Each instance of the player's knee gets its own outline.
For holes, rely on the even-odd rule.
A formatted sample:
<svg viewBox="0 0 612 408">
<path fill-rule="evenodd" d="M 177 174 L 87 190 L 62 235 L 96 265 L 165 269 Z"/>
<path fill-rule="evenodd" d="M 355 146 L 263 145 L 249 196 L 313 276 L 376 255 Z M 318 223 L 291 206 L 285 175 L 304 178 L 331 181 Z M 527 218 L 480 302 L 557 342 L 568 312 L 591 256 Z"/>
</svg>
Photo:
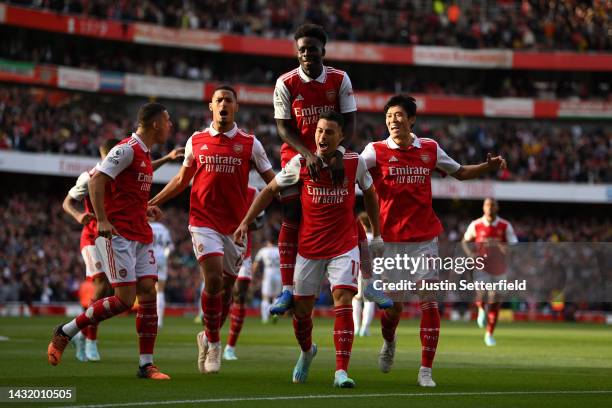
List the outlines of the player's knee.
<svg viewBox="0 0 612 408">
<path fill-rule="evenodd" d="M 337 289 L 333 291 L 333 295 L 334 301 L 335 306 L 346 305 L 351 305 L 355 292 L 351 290 L 347 289 Z"/>
<path fill-rule="evenodd" d="M 205 286 L 207 293 L 213 294 L 214 293 L 218 293 L 222 291 L 223 289 L 223 281 L 221 277 L 221 276 L 214 275 L 210 275 L 205 277 Z"/>
<path fill-rule="evenodd" d="M 126 286 L 122 287 L 117 287 L 115 291 L 115 295 L 119 298 L 123 305 L 128 308 L 128 309 L 132 307 L 135 301 L 136 297 L 136 292 L 135 287 L 131 286 Z"/>
<path fill-rule="evenodd" d="M 295 300 L 294 305 L 294 316 L 299 319 L 304 318 L 305 318 L 311 315 L 312 311 L 312 307 L 310 306 L 310 302 L 303 300 Z"/>
</svg>

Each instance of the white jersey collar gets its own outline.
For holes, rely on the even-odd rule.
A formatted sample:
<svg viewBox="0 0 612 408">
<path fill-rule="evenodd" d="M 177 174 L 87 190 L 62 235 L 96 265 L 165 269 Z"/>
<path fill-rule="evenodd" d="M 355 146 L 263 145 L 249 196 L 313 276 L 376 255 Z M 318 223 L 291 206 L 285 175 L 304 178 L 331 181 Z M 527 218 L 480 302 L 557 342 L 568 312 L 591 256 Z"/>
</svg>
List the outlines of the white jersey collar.
<svg viewBox="0 0 612 408">
<path fill-rule="evenodd" d="M 389 148 L 394 149 L 400 149 L 400 146 L 395 142 L 391 136 L 389 136 L 386 140 L 386 142 Z M 413 138 L 412 146 L 416 148 L 421 148 L 421 143 L 419 138 L 413 133 L 410 134 L 414 137 Z"/>
<path fill-rule="evenodd" d="M 298 74 L 302 81 L 307 83 L 312 81 L 316 81 L 320 83 L 325 83 L 327 74 L 327 67 L 323 65 L 323 69 L 321 74 L 315 79 L 310 78 L 303 70 L 301 66 L 298 69 Z"/>
<path fill-rule="evenodd" d="M 135 139 L 140 145 L 144 152 L 148 152 L 149 150 L 145 143 L 142 140 L 135 132 L 133 132 L 131 137 Z"/>
<path fill-rule="evenodd" d="M 236 134 L 238 130 L 237 124 L 235 122 L 233 127 L 230 131 L 224 132 L 222 133 L 229 138 L 233 138 Z M 208 129 L 211 136 L 216 136 L 220 134 L 222 132 L 217 131 L 213 126 L 214 122 L 211 122 Z"/>
</svg>

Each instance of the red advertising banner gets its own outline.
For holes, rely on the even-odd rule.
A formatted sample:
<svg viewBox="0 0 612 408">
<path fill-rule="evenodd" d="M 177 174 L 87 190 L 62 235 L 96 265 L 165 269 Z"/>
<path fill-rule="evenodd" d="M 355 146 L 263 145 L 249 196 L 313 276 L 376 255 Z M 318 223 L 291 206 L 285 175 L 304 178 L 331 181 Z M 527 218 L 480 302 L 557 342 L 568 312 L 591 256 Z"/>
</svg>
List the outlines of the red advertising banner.
<svg viewBox="0 0 612 408">
<path fill-rule="evenodd" d="M 126 23 L 67 15 L 0 4 L 0 23 L 10 25 L 69 34 L 94 37 L 102 39 L 144 43 L 179 48 L 190 48 L 217 52 L 295 58 L 295 51 L 293 41 L 286 39 L 270 39 L 252 36 L 242 36 L 204 30 L 182 30 L 141 23 Z M 612 53 L 546 52 L 533 52 L 491 49 L 471 50 L 449 47 L 380 45 L 376 44 L 333 41 L 327 44 L 327 59 L 359 63 L 434 66 L 455 68 L 552 70 L 589 71 L 612 71 Z"/>
<path fill-rule="evenodd" d="M 150 76 L 131 74 L 113 73 L 111 79 L 122 86 L 108 86 L 108 79 L 98 71 L 24 63 L 0 59 L 0 81 L 25 83 L 52 86 L 64 89 L 73 89 L 91 92 L 108 92 L 132 95 L 150 96 L 199 101 L 209 101 L 218 83 L 212 82 L 192 81 L 175 78 Z M 481 98 L 450 96 L 432 96 L 415 94 L 419 114 L 441 116 L 460 116 L 514 118 L 563 118 L 578 117 L 596 119 L 612 119 L 612 102 L 603 101 L 545 100 L 537 100 L 526 98 Z M 246 105 L 256 105 L 272 107 L 273 87 L 242 84 L 234 84 L 240 103 Z M 380 112 L 392 93 L 363 91 L 356 90 L 355 96 L 359 110 L 365 112 Z M 101 85 L 105 78 L 105 87 Z"/>
</svg>

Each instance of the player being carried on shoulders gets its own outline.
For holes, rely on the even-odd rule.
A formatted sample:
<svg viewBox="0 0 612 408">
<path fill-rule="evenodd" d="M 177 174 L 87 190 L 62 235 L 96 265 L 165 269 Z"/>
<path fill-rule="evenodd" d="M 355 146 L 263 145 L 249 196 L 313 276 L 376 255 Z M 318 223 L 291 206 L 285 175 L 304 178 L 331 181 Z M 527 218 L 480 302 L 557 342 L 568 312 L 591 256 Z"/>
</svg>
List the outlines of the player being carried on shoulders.
<svg viewBox="0 0 612 408">
<path fill-rule="evenodd" d="M 284 167 L 297 153 L 301 155 L 313 180 L 317 180 L 323 164 L 321 158 L 316 155 L 315 131 L 321 112 L 333 111 L 341 113 L 344 121 L 342 129 L 344 139 L 330 159 L 329 164 L 334 185 L 341 185 L 344 179 L 344 164 L 342 158 L 346 148 L 353 139 L 356 131 L 356 114 L 357 108 L 351 82 L 348 73 L 323 64 L 327 35 L 321 26 L 313 24 L 304 24 L 297 29 L 294 35 L 296 45 L 299 67 L 280 76 L 276 83 L 274 93 L 274 116 L 276 120 L 278 132 L 283 142 L 281 149 L 281 166 Z M 301 216 L 298 189 L 294 185 L 281 190 L 281 200 L 283 216 L 278 242 L 282 283 L 282 292 L 270 308 L 271 314 L 283 314 L 292 306 L 293 276 L 297 253 L 298 231 Z M 388 307 L 388 300 L 378 293 L 375 300 L 379 306 Z M 372 287 L 369 292 L 376 293 Z"/>
<path fill-rule="evenodd" d="M 299 228 L 299 241 L 295 272 L 294 317 L 293 322 L 295 335 L 302 351 L 293 372 L 293 383 L 302 383 L 306 381 L 311 363 L 317 352 L 317 347 L 312 340 L 312 313 L 316 297 L 320 292 L 323 279 L 326 275 L 331 285 L 334 303 L 335 319 L 333 335 L 336 352 L 336 366 L 334 386 L 342 388 L 352 388 L 356 385 L 347 373 L 354 335 L 354 327 L 352 317 L 352 299 L 357 289 L 360 262 L 354 212 L 355 200 L 355 184 L 358 183 L 363 192 L 365 206 L 371 222 L 374 236 L 379 237 L 378 210 L 378 201 L 371 177 L 359 155 L 348 151 L 342 156 L 345 172 L 345 181 L 340 185 L 334 185 L 329 164 L 336 155 L 337 148 L 342 139 L 343 117 L 338 113 L 330 111 L 321 114 L 316 127 L 315 138 L 318 154 L 324 162 L 316 180 L 312 178 L 307 166 L 307 160 L 300 155 L 293 157 L 260 194 L 250 208 L 234 235 L 235 242 L 241 243 L 248 230 L 248 226 L 262 210 L 266 208 L 276 194 L 286 187 L 298 186 L 303 215 Z M 373 249 L 376 256 L 382 254 L 383 242 L 378 238 L 379 245 Z"/>
</svg>

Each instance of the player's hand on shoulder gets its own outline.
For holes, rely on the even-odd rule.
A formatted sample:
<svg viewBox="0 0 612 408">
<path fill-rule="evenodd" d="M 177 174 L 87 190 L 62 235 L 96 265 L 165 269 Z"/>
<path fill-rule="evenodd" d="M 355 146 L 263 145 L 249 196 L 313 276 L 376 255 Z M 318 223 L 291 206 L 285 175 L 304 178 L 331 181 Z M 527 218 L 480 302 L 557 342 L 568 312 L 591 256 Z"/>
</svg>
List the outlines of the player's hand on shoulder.
<svg viewBox="0 0 612 408">
<path fill-rule="evenodd" d="M 370 242 L 369 247 L 373 258 L 378 258 L 383 256 L 384 250 L 384 242 L 381 236 L 374 236 Z"/>
<path fill-rule="evenodd" d="M 330 159 L 329 165 L 331 173 L 332 182 L 334 186 L 342 186 L 344 182 L 345 172 L 344 164 L 343 155 L 340 151 L 336 151 L 336 154 Z"/>
<path fill-rule="evenodd" d="M 101 220 L 103 221 L 98 221 L 97 227 L 99 236 L 104 237 L 111 240 L 113 235 L 118 235 L 118 233 L 114 226 L 107 220 Z"/>
<path fill-rule="evenodd" d="M 79 215 L 78 220 L 80 224 L 85 225 L 89 224 L 91 221 L 96 219 L 95 215 L 91 213 L 88 212 L 84 212 Z"/>
<path fill-rule="evenodd" d="M 315 182 L 319 180 L 320 171 L 323 165 L 322 159 L 318 156 L 312 153 L 308 152 L 304 157 L 310 176 Z"/>
<path fill-rule="evenodd" d="M 169 154 L 168 152 L 168 156 L 170 160 L 174 160 L 185 157 L 184 156 L 185 148 L 184 147 L 180 147 L 173 149 Z"/>
<path fill-rule="evenodd" d="M 487 157 L 487 164 L 489 167 L 489 169 L 494 170 L 505 169 L 507 168 L 507 164 L 505 159 L 501 155 L 497 156 L 492 156 L 492 154 L 488 152 Z"/>
<path fill-rule="evenodd" d="M 155 221 L 157 221 L 161 219 L 163 215 L 163 213 L 161 209 L 157 206 L 153 205 L 154 206 L 149 205 L 147 208 L 147 217 Z"/>
<path fill-rule="evenodd" d="M 234 242 L 238 245 L 243 245 L 244 241 L 249 230 L 249 225 L 248 225 L 243 222 L 238 226 L 238 227 L 235 232 L 234 231 L 233 238 Z"/>
</svg>

